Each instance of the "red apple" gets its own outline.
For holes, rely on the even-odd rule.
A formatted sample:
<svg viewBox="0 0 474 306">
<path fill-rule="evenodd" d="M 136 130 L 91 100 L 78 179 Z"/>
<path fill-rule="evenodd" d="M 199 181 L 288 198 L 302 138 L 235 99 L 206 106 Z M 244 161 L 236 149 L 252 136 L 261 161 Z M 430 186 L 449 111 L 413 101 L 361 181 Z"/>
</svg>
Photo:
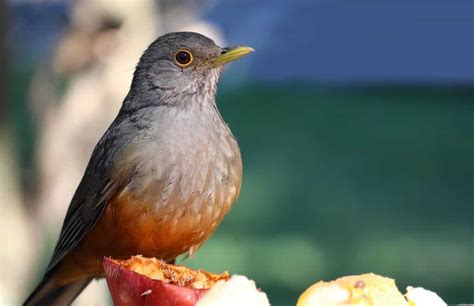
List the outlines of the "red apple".
<svg viewBox="0 0 474 306">
<path fill-rule="evenodd" d="M 194 306 L 197 302 L 213 284 L 220 280 L 228 280 L 229 276 L 227 272 L 220 274 L 214 274 L 204 271 L 195 271 L 183 266 L 172 265 L 154 258 L 146 258 L 139 256 L 133 256 L 127 260 L 116 260 L 108 258 L 104 258 L 103 263 L 107 282 L 115 306 Z"/>
</svg>

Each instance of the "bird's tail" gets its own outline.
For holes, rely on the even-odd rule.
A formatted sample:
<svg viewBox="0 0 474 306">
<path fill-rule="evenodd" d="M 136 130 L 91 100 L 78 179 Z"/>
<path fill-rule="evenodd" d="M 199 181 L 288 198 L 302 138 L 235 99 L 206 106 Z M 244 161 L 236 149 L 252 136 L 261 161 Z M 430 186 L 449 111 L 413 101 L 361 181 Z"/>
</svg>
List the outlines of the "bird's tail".
<svg viewBox="0 0 474 306">
<path fill-rule="evenodd" d="M 36 288 L 29 296 L 23 305 L 26 306 L 61 306 L 70 305 L 74 300 L 81 292 L 90 282 L 93 278 L 82 279 L 75 281 L 72 283 L 60 287 L 56 287 L 51 276 L 46 275 L 40 283 Z"/>
</svg>

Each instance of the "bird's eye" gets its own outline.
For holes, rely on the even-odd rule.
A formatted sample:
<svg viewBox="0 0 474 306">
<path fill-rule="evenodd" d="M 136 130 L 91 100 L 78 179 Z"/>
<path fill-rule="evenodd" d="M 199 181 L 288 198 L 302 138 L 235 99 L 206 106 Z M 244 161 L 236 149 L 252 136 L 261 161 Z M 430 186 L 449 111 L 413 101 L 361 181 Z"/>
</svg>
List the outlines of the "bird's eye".
<svg viewBox="0 0 474 306">
<path fill-rule="evenodd" d="M 181 67 L 185 67 L 189 66 L 192 62 L 193 61 L 193 57 L 191 52 L 187 50 L 181 50 L 177 52 L 176 51 L 174 58 L 177 65 Z"/>
</svg>

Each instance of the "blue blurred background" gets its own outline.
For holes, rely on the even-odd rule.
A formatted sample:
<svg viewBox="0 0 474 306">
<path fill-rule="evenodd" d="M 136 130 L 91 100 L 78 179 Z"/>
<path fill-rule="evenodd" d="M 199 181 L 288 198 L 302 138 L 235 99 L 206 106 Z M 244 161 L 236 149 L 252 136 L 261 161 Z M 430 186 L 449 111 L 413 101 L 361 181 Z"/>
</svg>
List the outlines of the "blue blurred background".
<svg viewBox="0 0 474 306">
<path fill-rule="evenodd" d="M 95 143 L 116 113 L 128 88 L 133 68 L 144 48 L 162 33 L 179 30 L 192 30 L 204 33 L 223 45 L 247 44 L 257 49 L 255 53 L 228 68 L 220 84 L 217 104 L 240 143 L 244 162 L 244 180 L 240 198 L 217 232 L 194 257 L 183 264 L 218 272 L 225 270 L 250 277 L 268 293 L 272 305 L 292 305 L 305 288 L 318 280 L 371 271 L 394 278 L 402 291 L 408 285 L 421 286 L 436 291 L 447 303 L 474 302 L 474 2 L 466 0 L 356 1 L 328 0 L 199 0 L 140 0 L 14 1 L 0 2 L 1 37 L 0 114 L 0 154 L 1 174 L 0 201 L 2 209 L 1 239 L 6 247 L 1 255 L 0 305 L 19 303 L 30 288 L 36 284 L 52 251 L 67 206 Z M 109 303 L 106 295 L 100 300 L 101 285 L 94 284 L 78 303 Z"/>
</svg>

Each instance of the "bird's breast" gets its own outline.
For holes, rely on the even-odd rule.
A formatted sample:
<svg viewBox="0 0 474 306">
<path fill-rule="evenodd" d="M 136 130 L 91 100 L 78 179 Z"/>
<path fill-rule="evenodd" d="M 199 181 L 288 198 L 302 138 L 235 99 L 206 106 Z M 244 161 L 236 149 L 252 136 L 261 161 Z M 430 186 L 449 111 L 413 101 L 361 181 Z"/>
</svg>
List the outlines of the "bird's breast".
<svg viewBox="0 0 474 306">
<path fill-rule="evenodd" d="M 119 163 L 114 167 L 115 171 L 125 176 L 126 184 L 109 203 L 98 227 L 102 233 L 111 233 L 109 239 L 114 242 L 110 250 L 105 250 L 109 256 L 126 257 L 135 254 L 158 257 L 167 260 L 173 259 L 180 254 L 187 252 L 193 253 L 214 231 L 239 194 L 242 174 L 242 167 L 240 153 L 237 143 L 226 126 L 216 131 L 197 128 L 193 131 L 181 124 L 181 130 L 170 130 L 144 135 L 119 157 Z"/>
</svg>

